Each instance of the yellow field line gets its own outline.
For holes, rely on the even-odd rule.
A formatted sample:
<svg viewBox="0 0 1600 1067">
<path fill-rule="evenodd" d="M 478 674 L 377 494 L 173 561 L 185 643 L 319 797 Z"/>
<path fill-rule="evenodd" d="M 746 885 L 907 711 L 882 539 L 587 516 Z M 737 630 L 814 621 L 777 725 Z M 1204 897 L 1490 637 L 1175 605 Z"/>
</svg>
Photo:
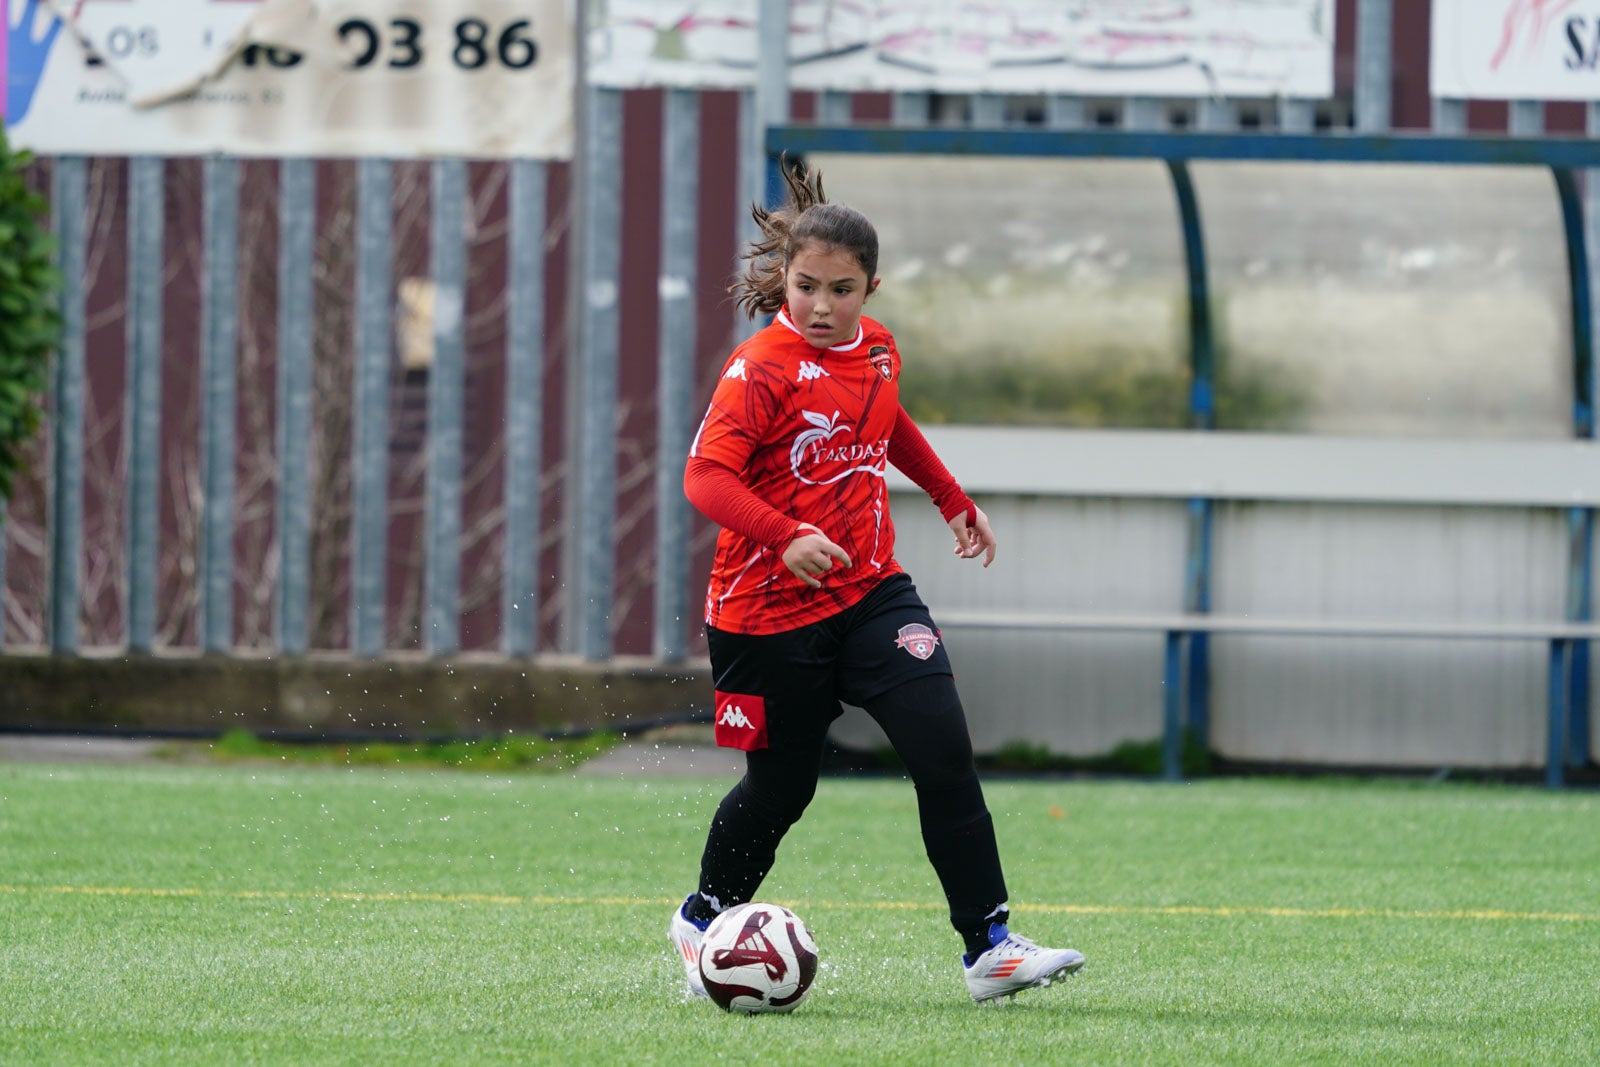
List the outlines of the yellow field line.
<svg viewBox="0 0 1600 1067">
<path fill-rule="evenodd" d="M 406 902 L 516 906 L 668 906 L 675 901 L 667 898 L 619 897 L 564 897 L 540 895 L 416 892 L 220 890 L 189 888 L 0 884 L 0 893 L 251 900 L 310 900 L 364 902 Z M 1493 909 L 1415 910 L 1379 908 L 1311 908 L 1246 906 L 1053 904 L 1018 904 L 1014 911 L 1079 915 L 1134 916 L 1313 918 L 1371 918 L 1424 921 L 1544 922 L 1577 923 L 1600 922 L 1600 915 L 1574 912 L 1523 912 Z M 885 910 L 943 910 L 943 903 L 896 901 L 845 902 L 812 900 L 805 906 L 829 909 L 870 908 Z"/>
</svg>

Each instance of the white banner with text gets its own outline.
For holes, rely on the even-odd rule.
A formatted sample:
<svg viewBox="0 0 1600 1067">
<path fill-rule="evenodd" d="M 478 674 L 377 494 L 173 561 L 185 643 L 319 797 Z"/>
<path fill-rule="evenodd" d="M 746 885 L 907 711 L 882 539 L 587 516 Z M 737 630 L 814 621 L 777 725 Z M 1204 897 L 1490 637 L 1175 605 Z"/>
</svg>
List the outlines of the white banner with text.
<svg viewBox="0 0 1600 1067">
<path fill-rule="evenodd" d="M 1453 99 L 1528 100 L 1567 100 L 1586 101 L 1600 99 L 1600 4 L 1527 0 L 1433 0 L 1431 23 L 1431 92 L 1434 97 Z"/>
<path fill-rule="evenodd" d="M 1333 91 L 1333 4 L 1325 0 L 989 0 L 979 5 L 966 0 L 791 0 L 789 24 L 790 84 L 801 90 L 970 92 L 1118 95 L 1327 98 Z M 590 38 L 591 81 L 598 85 L 733 88 L 753 85 L 757 60 L 758 0 L 607 0 Z"/>
<path fill-rule="evenodd" d="M 0 80 L 8 138 L 40 154 L 153 155 L 224 154 L 255 157 L 518 158 L 565 159 L 572 157 L 574 20 L 569 0 L 0 0 L 6 34 L 0 50 Z"/>
</svg>

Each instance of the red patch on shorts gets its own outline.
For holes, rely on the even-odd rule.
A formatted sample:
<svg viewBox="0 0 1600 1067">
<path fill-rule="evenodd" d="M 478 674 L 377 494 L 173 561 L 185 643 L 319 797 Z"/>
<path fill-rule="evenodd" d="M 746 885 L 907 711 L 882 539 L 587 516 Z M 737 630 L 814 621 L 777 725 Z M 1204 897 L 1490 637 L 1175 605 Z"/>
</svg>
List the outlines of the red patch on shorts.
<svg viewBox="0 0 1600 1067">
<path fill-rule="evenodd" d="M 717 746 L 747 751 L 765 749 L 768 745 L 768 738 L 764 698 L 760 696 L 715 691 L 714 733 Z"/>
<path fill-rule="evenodd" d="M 936 632 L 927 626 L 913 623 L 902 627 L 898 630 L 898 637 L 895 644 L 920 660 L 928 661 L 940 641 Z"/>
</svg>

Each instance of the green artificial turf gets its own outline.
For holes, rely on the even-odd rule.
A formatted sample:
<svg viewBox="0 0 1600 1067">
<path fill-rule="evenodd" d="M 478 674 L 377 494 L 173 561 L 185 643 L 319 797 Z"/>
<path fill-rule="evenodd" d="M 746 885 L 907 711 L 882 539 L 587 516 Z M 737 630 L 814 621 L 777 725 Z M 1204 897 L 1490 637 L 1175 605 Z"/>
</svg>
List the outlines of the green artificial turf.
<svg viewBox="0 0 1600 1067">
<path fill-rule="evenodd" d="M 706 823 L 727 781 L 405 768 L 0 765 L 0 1063 L 125 1064 L 657 1063 L 662 1064 L 1593 1063 L 1600 1038 L 1600 795 L 1499 786 L 1337 781 L 1222 780 L 1178 786 L 1114 781 L 991 781 L 986 788 L 1005 857 L 1016 931 L 1089 956 L 1079 976 L 996 1009 L 979 1009 L 967 998 L 937 885 L 922 853 L 912 786 L 894 779 L 826 779 L 760 895 L 793 907 L 814 931 L 824 961 L 815 988 L 792 1016 L 737 1017 L 681 995 L 681 969 L 664 936 L 671 907 L 692 887 Z"/>
</svg>

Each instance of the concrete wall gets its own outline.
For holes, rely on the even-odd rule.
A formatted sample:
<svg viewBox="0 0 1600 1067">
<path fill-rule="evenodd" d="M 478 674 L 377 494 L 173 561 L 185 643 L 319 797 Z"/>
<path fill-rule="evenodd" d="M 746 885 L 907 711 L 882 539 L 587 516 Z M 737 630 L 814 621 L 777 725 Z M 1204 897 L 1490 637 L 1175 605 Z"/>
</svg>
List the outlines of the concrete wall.
<svg viewBox="0 0 1600 1067">
<path fill-rule="evenodd" d="M 0 658 L 0 728 L 218 734 L 236 728 L 256 733 L 418 737 L 637 728 L 659 720 L 709 712 L 711 684 L 705 665 L 674 668 L 626 658 L 599 665 L 555 656 L 521 661 L 483 655 L 434 660 L 410 655 L 361 660 L 327 656 L 281 658 L 168 654 L 153 656 L 101 655 L 66 657 L 10 652 Z"/>
</svg>

